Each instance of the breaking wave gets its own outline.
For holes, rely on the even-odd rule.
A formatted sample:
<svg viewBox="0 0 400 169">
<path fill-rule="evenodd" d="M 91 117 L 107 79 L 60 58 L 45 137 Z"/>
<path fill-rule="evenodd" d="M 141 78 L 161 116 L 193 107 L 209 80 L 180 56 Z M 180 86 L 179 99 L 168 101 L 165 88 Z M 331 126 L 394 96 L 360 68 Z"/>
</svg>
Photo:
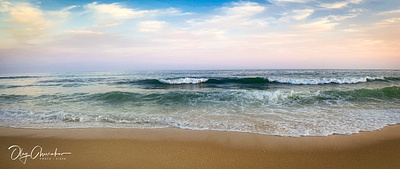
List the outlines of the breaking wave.
<svg viewBox="0 0 400 169">
<path fill-rule="evenodd" d="M 191 78 L 187 77 L 183 78 L 159 79 L 149 79 L 141 80 L 125 81 L 117 82 L 117 84 L 144 84 L 144 85 L 148 84 L 153 85 L 157 84 L 159 85 L 163 84 L 170 85 L 195 84 L 264 84 L 275 83 L 299 85 L 310 85 L 333 84 L 352 84 L 369 82 L 378 81 L 399 81 L 400 78 L 388 77 L 370 77 L 366 77 L 346 78 L 330 78 L 308 79 L 295 79 L 287 78 L 289 79 L 281 78 L 264 78 L 260 77 L 248 78 Z"/>
</svg>

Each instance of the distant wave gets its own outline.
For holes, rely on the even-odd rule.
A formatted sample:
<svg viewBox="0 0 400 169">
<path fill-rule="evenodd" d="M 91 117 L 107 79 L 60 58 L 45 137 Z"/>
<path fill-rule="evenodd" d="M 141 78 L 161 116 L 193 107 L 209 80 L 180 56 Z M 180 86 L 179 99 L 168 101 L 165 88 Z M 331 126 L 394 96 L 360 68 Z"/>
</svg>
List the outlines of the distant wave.
<svg viewBox="0 0 400 169">
<path fill-rule="evenodd" d="M 1 79 L 14 79 L 29 78 L 39 78 L 42 76 L 3 76 L 1 77 L 0 78 Z"/>
<path fill-rule="evenodd" d="M 132 80 L 127 79 L 107 84 L 114 85 L 133 85 L 154 86 L 163 87 L 179 85 L 198 85 L 202 84 L 209 85 L 235 85 L 256 86 L 260 86 L 268 84 L 278 84 L 301 85 L 314 85 L 337 84 L 353 84 L 370 82 L 381 81 L 400 81 L 400 78 L 396 77 L 370 77 L 366 77 L 346 78 L 326 78 L 304 79 L 296 79 L 292 78 L 288 79 L 282 78 L 265 78 L 261 77 L 245 78 L 209 78 L 205 77 L 197 78 L 188 77 L 163 79 L 152 79 Z"/>
<path fill-rule="evenodd" d="M 99 82 L 107 79 L 105 78 L 64 78 L 62 79 L 43 80 L 38 82 L 41 83 L 61 83 L 59 84 L 66 83 L 75 83 L 73 82 L 77 83 L 90 82 Z"/>
<path fill-rule="evenodd" d="M 4 85 L 0 86 L 0 88 L 7 88 L 22 87 L 33 86 L 37 85 L 40 86 L 52 84 L 57 86 L 71 87 L 71 83 L 77 83 L 73 86 L 81 86 L 86 83 L 99 82 L 104 82 L 108 84 L 115 84 L 119 85 L 123 84 L 144 85 L 157 85 L 161 86 L 166 85 L 193 85 L 197 84 L 220 85 L 246 85 L 281 84 L 304 85 L 312 85 L 335 84 L 353 84 L 369 82 L 378 81 L 400 81 L 400 77 L 371 77 L 365 76 L 367 77 L 343 78 L 317 78 L 313 79 L 279 78 L 265 78 L 261 77 L 243 78 L 214 78 L 200 77 L 201 78 L 188 77 L 175 78 L 157 79 L 128 80 L 127 79 L 114 82 L 110 83 L 107 82 L 108 78 L 68 78 L 60 79 L 44 80 L 38 81 L 38 84 L 32 84 L 25 86 L 8 85 Z M 5 79 L 12 79 L 35 78 L 41 78 L 41 76 L 8 76 L 10 77 L 2 76 L 0 80 Z"/>
<path fill-rule="evenodd" d="M 165 79 L 160 79 L 156 81 L 153 79 L 142 81 L 139 82 L 149 82 L 152 84 L 157 84 L 161 83 L 166 84 L 198 84 L 202 83 L 207 84 L 253 84 L 276 83 L 289 84 L 300 85 L 310 85 L 329 84 L 333 83 L 334 84 L 351 84 L 362 83 L 370 81 L 383 80 L 400 80 L 400 78 L 388 77 L 387 78 L 383 77 L 367 77 L 345 78 L 331 78 L 309 79 L 295 79 L 273 78 L 266 78 L 257 77 L 253 78 L 187 78 Z"/>
<path fill-rule="evenodd" d="M 269 83 L 268 79 L 258 77 L 254 78 L 202 78 L 192 78 L 184 77 L 186 78 L 181 78 L 161 79 L 150 79 L 140 80 L 126 81 L 116 82 L 116 84 L 140 84 L 147 85 L 145 84 L 156 85 L 163 85 L 161 84 L 168 85 L 174 85 L 195 84 L 230 84 L 234 83 L 241 84 L 256 84 Z"/>
</svg>

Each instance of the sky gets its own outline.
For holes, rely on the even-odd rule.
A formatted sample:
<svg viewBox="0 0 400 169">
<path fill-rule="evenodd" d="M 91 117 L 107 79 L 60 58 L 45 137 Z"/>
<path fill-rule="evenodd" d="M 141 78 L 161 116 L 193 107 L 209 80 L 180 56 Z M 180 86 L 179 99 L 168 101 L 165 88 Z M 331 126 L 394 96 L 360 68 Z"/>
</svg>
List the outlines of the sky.
<svg viewBox="0 0 400 169">
<path fill-rule="evenodd" d="M 260 0 L 250 1 L 222 0 L 218 1 L 206 0 L 127 0 L 123 1 L 53 0 L 0 0 L 0 73 L 60 72 L 83 71 L 153 70 L 254 69 L 400 69 L 400 0 L 395 0 Z"/>
</svg>

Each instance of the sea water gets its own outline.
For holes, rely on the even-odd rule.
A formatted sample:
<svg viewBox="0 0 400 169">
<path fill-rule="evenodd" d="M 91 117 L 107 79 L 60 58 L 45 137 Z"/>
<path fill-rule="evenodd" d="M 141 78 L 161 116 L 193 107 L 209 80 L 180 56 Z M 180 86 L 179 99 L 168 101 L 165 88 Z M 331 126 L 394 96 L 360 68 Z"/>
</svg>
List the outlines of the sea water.
<svg viewBox="0 0 400 169">
<path fill-rule="evenodd" d="M 84 72 L 62 73 L 0 74 L 0 126 L 23 128 L 79 128 L 102 127 L 125 128 L 161 128 L 172 127 L 195 130 L 211 130 L 245 132 L 273 135 L 298 137 L 299 136 L 324 136 L 334 134 L 349 134 L 380 129 L 388 125 L 400 123 L 400 70 L 216 70 L 204 71 L 138 71 L 116 72 Z"/>
</svg>

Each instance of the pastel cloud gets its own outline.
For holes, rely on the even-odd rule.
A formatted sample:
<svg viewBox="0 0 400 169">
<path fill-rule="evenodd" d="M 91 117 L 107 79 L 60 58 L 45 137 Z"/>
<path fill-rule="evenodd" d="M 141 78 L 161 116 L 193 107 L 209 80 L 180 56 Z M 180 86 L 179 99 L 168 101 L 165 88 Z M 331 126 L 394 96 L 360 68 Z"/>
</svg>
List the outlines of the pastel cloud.
<svg viewBox="0 0 400 169">
<path fill-rule="evenodd" d="M 7 1 L 0 0 L 0 12 L 6 12 L 10 10 L 9 6 L 13 4 Z"/>
<path fill-rule="evenodd" d="M 14 6 L 8 7 L 7 11 L 9 12 L 9 18 L 5 21 L 9 23 L 14 26 L 6 29 L 14 38 L 18 42 L 26 42 L 33 39 L 38 38 L 44 35 L 47 30 L 51 27 L 51 22 L 44 17 L 44 13 L 39 9 L 31 6 L 28 4 L 25 3 Z"/>
</svg>

